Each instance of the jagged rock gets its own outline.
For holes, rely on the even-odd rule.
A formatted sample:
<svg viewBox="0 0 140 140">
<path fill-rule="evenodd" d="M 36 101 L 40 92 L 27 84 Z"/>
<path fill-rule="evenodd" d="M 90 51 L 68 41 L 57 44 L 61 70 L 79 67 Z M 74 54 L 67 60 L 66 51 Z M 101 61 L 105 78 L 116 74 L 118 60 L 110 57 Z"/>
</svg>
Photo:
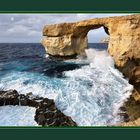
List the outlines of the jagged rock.
<svg viewBox="0 0 140 140">
<path fill-rule="evenodd" d="M 20 94 L 15 90 L 9 90 L 7 91 L 0 91 L 0 106 L 7 105 L 17 105 L 26 106 L 35 107 L 36 109 L 35 117 L 35 121 L 40 125 L 45 126 L 77 126 L 75 122 L 71 119 L 71 117 L 65 115 L 59 110 L 57 108 L 53 100 L 46 98 L 35 96 L 31 93 L 25 94 L 27 95 Z"/>
<path fill-rule="evenodd" d="M 8 91 L 0 91 L 0 106 L 5 105 L 10 105 L 8 104 L 12 105 L 16 105 L 19 104 L 18 97 L 19 96 L 17 91 L 15 90 L 10 90 Z"/>
</svg>

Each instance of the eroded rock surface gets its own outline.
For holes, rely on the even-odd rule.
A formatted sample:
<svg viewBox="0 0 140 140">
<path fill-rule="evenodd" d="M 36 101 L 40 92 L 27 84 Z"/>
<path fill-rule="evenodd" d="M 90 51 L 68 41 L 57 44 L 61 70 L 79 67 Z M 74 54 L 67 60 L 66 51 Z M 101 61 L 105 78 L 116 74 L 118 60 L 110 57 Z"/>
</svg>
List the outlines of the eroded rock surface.
<svg viewBox="0 0 140 140">
<path fill-rule="evenodd" d="M 17 94 L 19 93 L 15 90 L 10 90 L 8 91 L 0 91 L 0 106 L 9 105 L 19 105 L 24 106 L 35 107 L 36 109 L 35 117 L 35 121 L 40 125 L 45 126 L 77 126 L 75 122 L 70 118 L 72 117 L 67 116 L 64 114 L 58 109 L 57 108 L 53 100 L 46 98 L 35 96 L 32 95 L 32 93 L 29 93 L 25 95 L 21 94 Z"/>
</svg>

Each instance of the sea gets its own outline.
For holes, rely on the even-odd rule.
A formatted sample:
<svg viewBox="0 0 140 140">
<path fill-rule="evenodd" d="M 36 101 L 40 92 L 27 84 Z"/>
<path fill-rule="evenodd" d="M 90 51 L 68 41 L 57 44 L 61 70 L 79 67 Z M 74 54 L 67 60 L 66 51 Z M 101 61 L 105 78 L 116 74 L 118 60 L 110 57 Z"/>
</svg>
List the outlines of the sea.
<svg viewBox="0 0 140 140">
<path fill-rule="evenodd" d="M 21 94 L 26 94 L 31 92 L 35 95 L 48 98 L 54 100 L 57 107 L 59 109 L 66 115 L 71 117 L 77 124 L 79 126 L 109 126 L 116 125 L 122 122 L 123 118 L 117 114 L 121 112 L 120 108 L 132 93 L 133 86 L 128 83 L 127 79 L 125 79 L 121 72 L 118 71 L 114 66 L 114 62 L 112 57 L 108 55 L 107 48 L 108 48 L 107 44 L 101 43 L 88 43 L 88 49 L 85 49 L 86 57 L 77 56 L 77 58 L 69 59 L 63 59 L 52 57 L 46 54 L 44 48 L 41 44 L 37 43 L 0 43 L 0 90 L 6 90 L 13 89 L 17 90 Z M 4 112 L 5 116 L 7 109 L 4 111 L 0 109 L 0 113 Z M 15 113 L 15 118 L 18 117 L 17 113 L 19 109 Z M 1 125 L 7 125 L 4 120 Z M 25 115 L 25 118 L 29 115 Z M 28 125 L 26 121 L 25 125 Z M 24 119 L 22 116 L 22 120 Z M 28 113 L 29 111 L 25 112 Z"/>
</svg>

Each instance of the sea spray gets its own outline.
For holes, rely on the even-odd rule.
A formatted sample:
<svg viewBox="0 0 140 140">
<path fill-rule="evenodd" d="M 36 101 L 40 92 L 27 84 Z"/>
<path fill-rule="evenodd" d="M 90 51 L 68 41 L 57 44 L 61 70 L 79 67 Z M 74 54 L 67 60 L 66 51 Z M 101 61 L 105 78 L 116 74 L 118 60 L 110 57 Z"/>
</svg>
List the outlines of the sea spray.
<svg viewBox="0 0 140 140">
<path fill-rule="evenodd" d="M 98 51 L 95 49 L 87 49 L 85 50 L 87 57 L 88 61 L 90 62 L 90 66 L 93 67 L 100 68 L 104 68 L 104 69 L 112 67 L 114 68 L 114 62 L 112 57 L 110 56 L 109 55 L 106 50 L 102 51 Z"/>
<path fill-rule="evenodd" d="M 19 92 L 24 94 L 29 92 L 33 92 L 33 94 L 50 98 L 55 100 L 57 107 L 64 113 L 69 116 L 71 116 L 74 121 L 80 126 L 84 126 L 107 125 L 113 125 L 121 121 L 120 115 L 117 115 L 120 107 L 124 102 L 130 95 L 133 88 L 118 70 L 114 68 L 114 62 L 112 58 L 108 55 L 106 51 L 102 51 L 98 52 L 97 50 L 91 49 L 86 50 L 88 60 L 84 60 L 83 63 L 87 63 L 88 61 L 88 65 L 78 68 L 74 70 L 68 71 L 63 72 L 63 77 L 49 77 L 43 74 L 43 73 L 19 71 L 12 70 L 1 77 L 0 82 L 0 88 L 9 89 L 15 89 Z M 82 63 L 81 60 L 72 60 L 72 63 Z M 69 59 L 69 63 L 71 63 Z"/>
</svg>

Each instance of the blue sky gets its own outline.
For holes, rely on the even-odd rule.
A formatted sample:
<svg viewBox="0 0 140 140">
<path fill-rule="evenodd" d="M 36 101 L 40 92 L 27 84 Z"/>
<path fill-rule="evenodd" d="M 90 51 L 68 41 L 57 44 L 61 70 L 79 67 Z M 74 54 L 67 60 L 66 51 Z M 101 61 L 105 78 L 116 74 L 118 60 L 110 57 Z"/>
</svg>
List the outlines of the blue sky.
<svg viewBox="0 0 140 140">
<path fill-rule="evenodd" d="M 51 24 L 66 22 L 73 22 L 82 20 L 87 19 L 98 18 L 103 17 L 116 16 L 127 15 L 125 14 L 97 14 L 93 13 L 95 14 L 0 14 L 0 42 L 8 42 L 6 43 L 13 42 L 11 43 L 16 42 L 40 42 L 40 41 L 42 37 L 42 29 L 44 25 Z M 88 32 L 88 38 L 89 42 L 100 42 L 101 39 L 106 37 L 107 36 L 103 29 L 101 28 L 96 30 Z"/>
</svg>

